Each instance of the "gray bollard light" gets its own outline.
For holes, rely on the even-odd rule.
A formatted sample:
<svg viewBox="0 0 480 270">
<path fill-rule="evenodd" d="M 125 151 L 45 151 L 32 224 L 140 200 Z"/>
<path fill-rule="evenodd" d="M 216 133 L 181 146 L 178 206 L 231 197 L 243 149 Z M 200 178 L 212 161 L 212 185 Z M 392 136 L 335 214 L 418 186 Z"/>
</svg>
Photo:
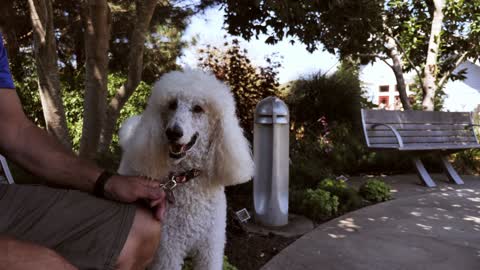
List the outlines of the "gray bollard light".
<svg viewBox="0 0 480 270">
<path fill-rule="evenodd" d="M 288 108 L 284 102 L 280 99 L 272 96 L 264 99 L 257 104 L 254 119 L 254 160 L 255 164 L 254 185 L 254 198 L 255 220 L 263 225 L 270 226 L 282 226 L 288 224 L 289 170 L 289 113 Z"/>
</svg>

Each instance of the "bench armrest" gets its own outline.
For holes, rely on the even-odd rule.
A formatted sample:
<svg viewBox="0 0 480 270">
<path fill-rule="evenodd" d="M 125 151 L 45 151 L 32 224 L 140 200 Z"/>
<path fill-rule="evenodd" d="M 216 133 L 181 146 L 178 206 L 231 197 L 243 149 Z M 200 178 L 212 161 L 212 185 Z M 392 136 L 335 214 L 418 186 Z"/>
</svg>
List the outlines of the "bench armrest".
<svg viewBox="0 0 480 270">
<path fill-rule="evenodd" d="M 389 128 L 394 134 L 396 138 L 400 148 L 403 148 L 404 146 L 403 139 L 401 137 L 400 133 L 392 126 L 391 125 L 378 123 L 379 124 L 373 124 L 371 127 L 371 129 L 374 129 L 379 126 L 383 126 Z"/>
<path fill-rule="evenodd" d="M 475 131 L 475 129 L 473 129 L 473 127 L 480 127 L 480 125 L 478 124 L 468 124 L 470 125 L 466 125 L 465 128 L 465 129 L 469 129 L 472 128 L 473 130 L 475 136 L 477 135 Z"/>
<path fill-rule="evenodd" d="M 478 124 L 469 124 L 465 126 L 465 129 L 473 127 L 480 127 L 480 125 Z"/>
</svg>

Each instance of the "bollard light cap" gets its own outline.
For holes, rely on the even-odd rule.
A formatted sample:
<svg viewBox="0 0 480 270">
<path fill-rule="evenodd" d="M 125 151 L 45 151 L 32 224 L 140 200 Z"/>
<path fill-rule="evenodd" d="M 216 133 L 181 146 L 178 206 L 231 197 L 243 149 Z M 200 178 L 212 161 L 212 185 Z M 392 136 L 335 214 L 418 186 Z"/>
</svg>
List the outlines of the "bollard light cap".
<svg viewBox="0 0 480 270">
<path fill-rule="evenodd" d="M 266 124 L 289 124 L 289 111 L 287 106 L 279 97 L 271 96 L 264 99 L 257 104 L 255 112 L 255 123 Z"/>
</svg>

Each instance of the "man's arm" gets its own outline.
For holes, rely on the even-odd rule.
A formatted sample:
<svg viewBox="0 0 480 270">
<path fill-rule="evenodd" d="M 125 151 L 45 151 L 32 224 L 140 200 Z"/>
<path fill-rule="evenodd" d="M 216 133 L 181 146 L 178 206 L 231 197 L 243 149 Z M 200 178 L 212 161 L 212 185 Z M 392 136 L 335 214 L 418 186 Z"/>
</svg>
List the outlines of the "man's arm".
<svg viewBox="0 0 480 270">
<path fill-rule="evenodd" d="M 0 89 L 0 128 L 1 132 L 0 145 L 0 151 L 10 159 L 20 164 L 34 174 L 46 179 L 52 183 L 77 189 L 87 191 L 92 191 L 95 182 L 102 170 L 94 164 L 78 158 L 43 130 L 34 125 L 24 114 L 18 97 L 15 91 L 10 89 Z"/>
<path fill-rule="evenodd" d="M 0 153 L 5 154 L 9 159 L 13 160 L 36 175 L 42 177 L 51 183 L 90 192 L 94 190 L 96 182 L 103 170 L 91 162 L 76 157 L 71 151 L 66 149 L 55 139 L 29 121 L 22 109 L 20 101 L 14 89 L 14 85 L 8 64 L 8 60 L 3 43 L 2 33 L 0 31 Z M 160 220 L 165 210 L 165 194 L 156 181 L 149 181 L 143 177 L 113 175 L 101 183 L 104 189 L 104 195 L 108 198 L 124 202 L 133 202 L 139 199 L 146 199 L 150 201 L 150 206 L 155 209 L 155 216 Z"/>
<path fill-rule="evenodd" d="M 33 173 L 45 179 L 50 183 L 90 192 L 94 189 L 96 180 L 103 170 L 91 162 L 79 158 L 43 130 L 34 125 L 24 114 L 18 97 L 15 91 L 10 89 L 0 89 L 0 152 Z M 108 180 L 105 186 L 105 193 L 108 198 L 124 202 L 133 202 L 139 199 L 146 199 L 150 201 L 156 218 L 161 220 L 165 211 L 165 194 L 157 181 L 150 181 L 141 177 L 115 175 Z"/>
</svg>

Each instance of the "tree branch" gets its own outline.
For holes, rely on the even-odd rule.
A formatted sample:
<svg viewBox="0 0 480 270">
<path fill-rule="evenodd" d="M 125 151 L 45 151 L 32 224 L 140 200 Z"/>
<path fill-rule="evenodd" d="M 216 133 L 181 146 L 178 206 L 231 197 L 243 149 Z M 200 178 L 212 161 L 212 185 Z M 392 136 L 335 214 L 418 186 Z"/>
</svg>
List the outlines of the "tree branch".
<svg viewBox="0 0 480 270">
<path fill-rule="evenodd" d="M 400 49 L 403 55 L 404 56 L 415 71 L 416 72 L 418 77 L 421 78 L 422 78 L 422 76 L 421 71 L 417 69 L 417 67 L 413 62 L 409 56 L 407 54 L 405 50 L 398 40 L 394 37 L 391 37 L 395 42 Z"/>
<path fill-rule="evenodd" d="M 111 15 L 107 0 L 82 0 L 82 15 L 84 23 L 85 47 L 85 85 L 84 114 L 82 133 L 79 152 L 81 156 L 91 159 L 95 157 L 99 144 L 101 129 L 105 122 L 106 114 L 107 81 L 108 69 L 108 56 L 111 25 Z"/>
<path fill-rule="evenodd" d="M 71 149 L 71 142 L 68 131 L 64 108 L 62 100 L 60 81 L 58 72 L 56 48 L 57 46 L 54 34 L 53 15 L 53 9 L 50 1 L 41 0 L 39 1 L 29 0 L 28 2 L 30 13 L 30 17 L 32 22 L 34 42 L 33 43 L 35 60 L 37 71 L 39 92 L 47 131 L 59 140 L 66 148 Z"/>
<path fill-rule="evenodd" d="M 464 53 L 460 55 L 452 68 L 446 71 L 440 80 L 438 84 L 438 87 L 441 89 L 448 80 L 451 75 L 456 68 L 464 61 L 468 53 L 469 52 L 464 52 Z"/>
<path fill-rule="evenodd" d="M 389 59 L 381 59 L 383 62 L 391 68 L 393 69 L 393 65 L 391 65 L 390 62 L 389 64 L 387 60 Z"/>
<path fill-rule="evenodd" d="M 380 55 L 381 54 L 355 54 L 352 56 L 357 57 L 372 57 L 377 58 L 381 60 L 385 60 L 389 59 L 389 57 Z"/>
<path fill-rule="evenodd" d="M 102 130 L 99 152 L 103 154 L 107 152 L 115 129 L 115 125 L 120 114 L 120 111 L 138 86 L 141 80 L 143 68 L 143 63 L 144 45 L 146 38 L 148 29 L 156 6 L 158 2 L 157 0 L 136 0 L 136 16 L 134 28 L 131 35 L 130 40 L 128 75 L 126 82 L 117 91 L 115 95 L 110 102 L 107 109 L 107 118 Z"/>
<path fill-rule="evenodd" d="M 403 62 L 400 54 L 397 48 L 397 45 L 392 37 L 387 35 L 386 38 L 386 43 L 385 47 L 389 56 L 392 61 L 392 65 L 389 65 L 394 73 L 397 83 L 397 88 L 402 105 L 405 110 L 412 110 L 406 90 L 406 85 L 404 76 L 403 71 Z"/>
</svg>

